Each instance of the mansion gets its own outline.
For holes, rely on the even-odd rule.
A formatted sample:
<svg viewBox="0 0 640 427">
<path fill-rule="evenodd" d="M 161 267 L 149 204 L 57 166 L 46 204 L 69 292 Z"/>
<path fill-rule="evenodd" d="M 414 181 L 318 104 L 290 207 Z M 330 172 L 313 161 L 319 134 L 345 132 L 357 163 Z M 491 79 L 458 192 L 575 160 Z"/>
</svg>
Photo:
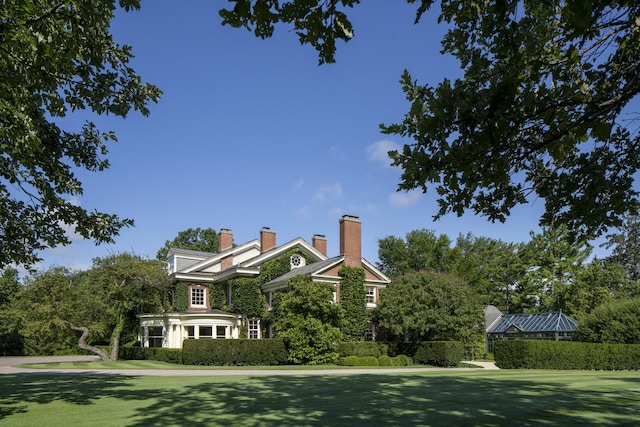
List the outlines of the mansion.
<svg viewBox="0 0 640 427">
<path fill-rule="evenodd" d="M 388 285 L 391 281 L 372 264 L 361 257 L 362 225 L 358 217 L 346 215 L 339 220 L 339 255 L 327 257 L 327 241 L 323 235 L 314 235 L 310 243 L 302 238 L 297 238 L 280 245 L 276 244 L 276 233 L 268 228 L 263 228 L 258 238 L 235 246 L 231 230 L 222 229 L 219 234 L 219 251 L 215 253 L 203 252 L 173 248 L 168 251 L 167 260 L 170 274 L 175 285 L 173 311 L 165 313 L 140 314 L 140 342 L 143 347 L 181 348 L 184 339 L 232 339 L 245 338 L 258 339 L 272 336 L 272 327 L 262 320 L 262 314 L 270 311 L 275 293 L 288 290 L 288 282 L 295 277 L 306 276 L 313 282 L 331 283 L 334 288 L 334 302 L 339 305 L 341 277 L 338 272 L 343 265 L 362 268 L 365 274 L 366 306 L 371 309 L 376 307 L 380 290 Z M 368 340 L 375 340 L 375 325 L 370 324 L 363 337 Z"/>
</svg>

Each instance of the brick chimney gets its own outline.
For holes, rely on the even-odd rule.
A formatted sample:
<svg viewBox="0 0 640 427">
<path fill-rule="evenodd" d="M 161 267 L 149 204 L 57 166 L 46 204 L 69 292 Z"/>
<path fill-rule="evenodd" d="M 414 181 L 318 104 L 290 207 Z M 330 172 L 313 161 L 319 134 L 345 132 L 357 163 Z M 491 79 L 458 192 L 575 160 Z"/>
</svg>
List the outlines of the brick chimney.
<svg viewBox="0 0 640 427">
<path fill-rule="evenodd" d="M 276 245 L 276 235 L 275 231 L 271 231 L 269 227 L 263 227 L 260 233 L 260 238 L 261 254 L 275 247 Z"/>
<path fill-rule="evenodd" d="M 231 230 L 227 229 L 221 229 L 218 237 L 219 239 L 219 252 L 222 252 L 233 247 L 233 236 Z M 233 266 L 233 254 L 229 254 L 229 255 L 221 259 L 220 264 L 221 262 L 220 269 L 224 270 Z"/>
<path fill-rule="evenodd" d="M 219 239 L 219 252 L 223 252 L 225 250 L 233 247 L 233 236 L 231 230 L 227 229 L 221 229 L 221 230 L 218 237 Z"/>
<path fill-rule="evenodd" d="M 353 267 L 361 267 L 361 222 L 359 218 L 355 216 L 345 215 L 340 220 L 340 255 L 344 255 L 345 259 L 345 265 Z"/>
<path fill-rule="evenodd" d="M 325 257 L 327 254 L 327 243 L 325 235 L 315 234 L 312 239 L 312 243 L 313 247 L 323 254 Z"/>
</svg>

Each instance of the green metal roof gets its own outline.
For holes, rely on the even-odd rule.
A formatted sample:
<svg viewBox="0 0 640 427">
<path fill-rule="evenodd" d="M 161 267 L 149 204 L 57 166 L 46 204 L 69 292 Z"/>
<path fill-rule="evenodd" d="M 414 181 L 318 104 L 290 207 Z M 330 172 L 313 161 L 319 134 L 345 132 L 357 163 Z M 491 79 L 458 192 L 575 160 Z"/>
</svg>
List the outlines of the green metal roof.
<svg viewBox="0 0 640 427">
<path fill-rule="evenodd" d="M 577 322 L 573 319 L 560 312 L 550 312 L 548 313 L 512 314 L 503 315 L 502 319 L 487 333 L 503 333 L 513 326 L 524 332 L 575 332 L 577 327 Z"/>
</svg>

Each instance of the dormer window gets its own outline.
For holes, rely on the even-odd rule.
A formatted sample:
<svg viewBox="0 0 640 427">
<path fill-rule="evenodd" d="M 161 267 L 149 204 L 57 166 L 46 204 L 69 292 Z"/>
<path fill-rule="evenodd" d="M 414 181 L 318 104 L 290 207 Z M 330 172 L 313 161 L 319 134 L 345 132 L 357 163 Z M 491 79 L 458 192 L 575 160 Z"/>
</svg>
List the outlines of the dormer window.
<svg viewBox="0 0 640 427">
<path fill-rule="evenodd" d="M 301 255 L 296 253 L 291 256 L 290 261 L 290 268 L 293 269 L 303 267 L 306 265 L 306 259 Z"/>
</svg>

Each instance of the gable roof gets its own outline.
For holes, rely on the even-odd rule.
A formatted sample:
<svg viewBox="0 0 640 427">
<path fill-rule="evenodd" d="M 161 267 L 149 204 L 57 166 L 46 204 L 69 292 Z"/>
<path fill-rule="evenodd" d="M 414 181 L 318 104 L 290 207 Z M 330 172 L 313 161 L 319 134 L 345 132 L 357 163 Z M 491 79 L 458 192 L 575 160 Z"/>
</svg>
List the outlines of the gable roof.
<svg viewBox="0 0 640 427">
<path fill-rule="evenodd" d="M 177 261 L 171 276 L 175 279 L 180 280 L 191 280 L 203 282 L 222 282 L 237 277 L 253 277 L 259 274 L 261 265 L 282 255 L 293 249 L 299 250 L 317 261 L 322 261 L 327 258 L 316 248 L 301 238 L 297 238 L 264 252 L 260 251 L 260 240 L 252 240 L 241 245 L 230 248 L 218 253 L 199 252 L 172 248 L 169 252 L 169 257 L 173 256 Z M 222 260 L 233 255 L 233 266 L 222 269 Z"/>
<path fill-rule="evenodd" d="M 503 315 L 500 320 L 491 330 L 487 330 L 488 333 L 504 333 L 512 327 L 514 327 L 523 332 L 575 332 L 577 327 L 577 322 L 573 319 L 565 315 L 561 312 L 549 312 L 547 313 L 511 314 Z"/>
<path fill-rule="evenodd" d="M 304 266 L 304 267 L 293 269 L 286 273 L 262 285 L 263 291 L 270 291 L 283 288 L 289 280 L 299 276 L 309 276 L 320 281 L 335 282 L 340 281 L 333 270 L 345 262 L 345 256 L 341 255 Z M 390 279 L 371 264 L 363 258 L 362 260 L 362 266 L 365 270 L 370 272 L 377 279 L 365 279 L 365 283 L 372 284 L 381 284 L 385 285 L 390 283 Z"/>
<path fill-rule="evenodd" d="M 331 258 L 321 261 L 306 265 L 306 266 L 290 270 L 290 271 L 262 285 L 262 289 L 273 289 L 278 288 L 294 278 L 300 276 L 313 276 L 325 271 L 337 265 L 345 258 L 341 256 Z"/>
</svg>

